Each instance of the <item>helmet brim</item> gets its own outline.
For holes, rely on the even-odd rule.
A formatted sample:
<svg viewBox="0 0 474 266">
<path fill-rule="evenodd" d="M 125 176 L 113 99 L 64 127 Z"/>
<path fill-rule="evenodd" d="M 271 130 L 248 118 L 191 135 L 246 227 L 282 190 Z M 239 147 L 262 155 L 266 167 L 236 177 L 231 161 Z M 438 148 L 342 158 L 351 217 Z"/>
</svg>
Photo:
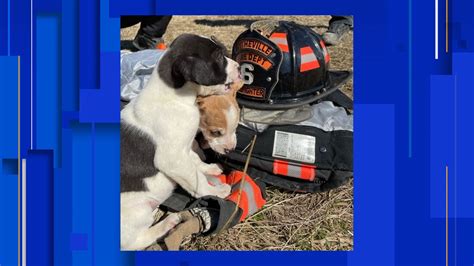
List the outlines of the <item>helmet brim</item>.
<svg viewBox="0 0 474 266">
<path fill-rule="evenodd" d="M 352 72 L 348 71 L 328 71 L 328 79 L 326 87 L 323 88 L 313 95 L 298 101 L 286 102 L 280 102 L 274 101 L 273 103 L 252 101 L 247 99 L 237 98 L 238 103 L 243 106 L 254 109 L 265 110 L 274 110 L 289 109 L 298 107 L 306 104 L 310 104 L 334 92 L 341 86 L 347 82 L 352 76 Z"/>
</svg>

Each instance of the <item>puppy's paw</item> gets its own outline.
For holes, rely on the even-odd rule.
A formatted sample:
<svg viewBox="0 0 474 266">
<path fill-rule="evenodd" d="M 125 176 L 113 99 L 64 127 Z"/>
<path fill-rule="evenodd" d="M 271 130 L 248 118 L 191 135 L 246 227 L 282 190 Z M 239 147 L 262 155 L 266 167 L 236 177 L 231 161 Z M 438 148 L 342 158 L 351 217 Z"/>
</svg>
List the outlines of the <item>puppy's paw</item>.
<svg viewBox="0 0 474 266">
<path fill-rule="evenodd" d="M 206 175 L 217 176 L 221 174 L 222 173 L 222 169 L 216 164 L 212 163 L 214 164 L 203 164 L 200 166 L 200 170 Z"/>
<path fill-rule="evenodd" d="M 214 195 L 221 198 L 225 198 L 230 194 L 231 190 L 231 186 L 226 184 L 223 184 L 215 187 L 216 191 L 216 195 Z"/>
<path fill-rule="evenodd" d="M 175 227 L 182 222 L 181 216 L 177 213 L 173 213 L 171 214 L 163 220 L 164 225 L 166 229 L 165 230 L 165 231 L 169 231 Z"/>
</svg>

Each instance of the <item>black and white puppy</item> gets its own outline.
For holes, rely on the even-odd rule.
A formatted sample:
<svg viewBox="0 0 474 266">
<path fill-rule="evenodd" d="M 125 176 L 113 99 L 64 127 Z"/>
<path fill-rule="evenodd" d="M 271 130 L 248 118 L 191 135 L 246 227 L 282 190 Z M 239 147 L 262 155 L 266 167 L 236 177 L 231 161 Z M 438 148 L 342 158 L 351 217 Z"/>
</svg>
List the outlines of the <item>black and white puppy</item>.
<svg viewBox="0 0 474 266">
<path fill-rule="evenodd" d="M 225 198 L 230 192 L 230 185 L 214 186 L 209 184 L 205 175 L 217 175 L 223 171 L 216 165 L 204 163 L 192 149 L 192 143 L 199 127 L 200 114 L 196 101 L 197 95 L 223 94 L 229 92 L 232 83 L 241 81 L 239 64 L 225 56 L 225 48 L 214 39 L 190 34 L 184 34 L 175 39 L 164 54 L 144 89 L 121 111 L 121 249 L 126 250 L 136 250 L 146 248 L 180 222 L 180 217 L 176 214 L 171 215 L 161 222 L 152 226 L 153 220 L 152 212 L 160 204 L 169 197 L 177 184 L 196 198 L 210 195 Z"/>
</svg>

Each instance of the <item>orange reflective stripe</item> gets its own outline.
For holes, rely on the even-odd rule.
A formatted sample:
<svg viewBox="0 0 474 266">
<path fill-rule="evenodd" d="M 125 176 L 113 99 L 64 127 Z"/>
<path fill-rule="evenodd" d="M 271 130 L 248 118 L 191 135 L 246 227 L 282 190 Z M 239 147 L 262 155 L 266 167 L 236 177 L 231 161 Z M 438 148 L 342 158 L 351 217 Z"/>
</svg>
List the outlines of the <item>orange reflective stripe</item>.
<svg viewBox="0 0 474 266">
<path fill-rule="evenodd" d="M 285 33 L 280 33 L 276 32 L 274 33 L 269 37 L 272 38 L 285 38 L 286 40 L 287 34 Z"/>
<path fill-rule="evenodd" d="M 241 179 L 244 177 L 243 172 L 239 171 L 232 171 L 228 176 L 227 181 L 232 181 L 233 185 L 231 194 L 225 199 L 235 202 L 242 211 L 242 216 L 240 217 L 240 221 L 244 220 L 247 216 L 253 214 L 263 207 L 266 202 L 262 195 L 261 189 L 254 181 L 249 175 L 245 175 L 245 181 L 242 188 L 240 186 Z M 241 194 L 240 203 L 238 203 L 238 195 L 241 188 L 243 193 Z"/>
<path fill-rule="evenodd" d="M 319 62 L 316 56 L 310 46 L 308 46 L 300 48 L 300 60 L 301 58 L 300 72 L 304 72 L 321 67 L 320 66 Z"/>
<path fill-rule="evenodd" d="M 279 48 L 283 51 L 281 52 L 287 52 L 287 53 L 289 52 L 289 48 L 288 45 L 280 44 L 278 44 Z"/>
<path fill-rule="evenodd" d="M 242 215 L 240 221 L 243 221 L 248 215 L 248 197 L 246 192 L 244 191 L 242 191 L 241 199 L 240 202 L 240 206 L 241 206 L 243 210 Z"/>
<path fill-rule="evenodd" d="M 300 50 L 302 55 L 310 54 L 314 54 L 313 51 L 310 46 L 305 46 L 307 47 L 302 47 Z"/>
<path fill-rule="evenodd" d="M 313 61 L 313 62 L 301 64 L 300 71 L 301 72 L 309 71 L 310 70 L 319 68 L 320 66 L 318 61 Z"/>
<path fill-rule="evenodd" d="M 238 199 L 239 190 L 236 190 L 230 194 L 226 199 L 232 201 L 236 204 L 237 204 L 240 209 L 242 210 L 242 214 L 239 220 L 242 221 L 247 217 L 248 213 L 248 202 L 247 195 L 244 190 L 242 192 L 239 204 Z"/>
<path fill-rule="evenodd" d="M 218 176 L 215 178 L 219 179 L 220 182 L 224 184 L 227 184 L 226 175 L 222 174 Z"/>
<path fill-rule="evenodd" d="M 226 199 L 234 202 L 235 204 L 237 201 L 238 195 L 238 191 L 233 191 L 230 195 L 226 197 Z"/>
<path fill-rule="evenodd" d="M 326 47 L 322 39 L 320 42 L 320 46 L 322 47 L 324 56 L 325 57 L 325 61 L 327 64 L 330 60 L 330 57 Z"/>
<path fill-rule="evenodd" d="M 287 40 L 287 34 L 285 33 L 279 33 L 275 32 L 270 36 L 270 40 L 271 40 L 279 47 L 282 52 L 289 52 L 289 48 Z"/>
<path fill-rule="evenodd" d="M 280 160 L 275 160 L 273 164 L 273 173 L 276 174 L 283 175 L 287 175 L 288 173 L 288 162 Z"/>
<path fill-rule="evenodd" d="M 260 187 L 248 176 L 246 176 L 246 182 L 247 182 L 251 185 L 253 192 L 255 203 L 255 204 L 257 208 L 258 209 L 262 208 L 266 201 L 262 196 L 262 193 Z"/>
<path fill-rule="evenodd" d="M 311 165 L 306 165 L 302 164 L 302 165 L 289 164 L 289 162 L 280 160 L 275 160 L 273 164 L 273 172 L 274 174 L 283 175 L 310 181 L 313 181 L 315 177 L 315 166 Z"/>
<path fill-rule="evenodd" d="M 314 180 L 315 176 L 315 168 L 314 166 L 306 165 L 302 165 L 301 167 L 300 178 L 305 180 L 312 181 Z"/>
<path fill-rule="evenodd" d="M 233 185 L 239 182 L 240 182 L 243 173 L 239 171 L 232 171 L 227 177 L 226 183 L 230 185 Z"/>
</svg>

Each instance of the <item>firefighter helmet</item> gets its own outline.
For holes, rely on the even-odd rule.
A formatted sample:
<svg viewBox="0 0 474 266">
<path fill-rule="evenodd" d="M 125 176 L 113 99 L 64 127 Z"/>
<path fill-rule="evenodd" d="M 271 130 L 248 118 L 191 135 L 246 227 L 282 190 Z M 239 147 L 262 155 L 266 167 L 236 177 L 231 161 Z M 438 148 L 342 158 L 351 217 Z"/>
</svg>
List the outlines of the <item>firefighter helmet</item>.
<svg viewBox="0 0 474 266">
<path fill-rule="evenodd" d="M 234 43 L 232 51 L 232 56 L 240 65 L 245 84 L 238 94 L 238 102 L 245 107 L 257 109 L 288 109 L 311 103 L 337 90 L 352 74 L 348 71 L 329 71 L 330 57 L 321 36 L 307 27 L 291 22 L 283 21 L 266 20 L 254 22 L 249 29 L 241 34 Z"/>
</svg>

